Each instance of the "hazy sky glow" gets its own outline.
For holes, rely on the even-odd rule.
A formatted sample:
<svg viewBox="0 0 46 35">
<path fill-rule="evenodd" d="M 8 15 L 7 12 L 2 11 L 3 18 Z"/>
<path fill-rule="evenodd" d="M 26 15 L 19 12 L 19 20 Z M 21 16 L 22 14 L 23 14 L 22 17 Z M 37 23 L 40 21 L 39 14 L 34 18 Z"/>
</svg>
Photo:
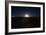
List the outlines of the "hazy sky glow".
<svg viewBox="0 0 46 35">
<path fill-rule="evenodd" d="M 12 6 L 11 12 L 12 10 L 11 15 L 12 16 L 21 16 L 22 17 L 26 15 L 24 14 L 28 14 L 31 18 L 31 16 L 40 16 L 40 8 L 38 7 L 24 7 Z"/>
</svg>

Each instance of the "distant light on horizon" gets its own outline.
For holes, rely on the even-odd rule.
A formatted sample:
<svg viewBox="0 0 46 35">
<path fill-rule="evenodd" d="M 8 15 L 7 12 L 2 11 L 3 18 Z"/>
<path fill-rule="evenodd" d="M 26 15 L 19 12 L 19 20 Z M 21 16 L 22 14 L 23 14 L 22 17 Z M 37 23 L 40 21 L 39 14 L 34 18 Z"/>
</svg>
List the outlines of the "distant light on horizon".
<svg viewBox="0 0 46 35">
<path fill-rule="evenodd" d="M 28 13 L 27 15 L 26 13 L 24 17 L 29 17 Z"/>
</svg>

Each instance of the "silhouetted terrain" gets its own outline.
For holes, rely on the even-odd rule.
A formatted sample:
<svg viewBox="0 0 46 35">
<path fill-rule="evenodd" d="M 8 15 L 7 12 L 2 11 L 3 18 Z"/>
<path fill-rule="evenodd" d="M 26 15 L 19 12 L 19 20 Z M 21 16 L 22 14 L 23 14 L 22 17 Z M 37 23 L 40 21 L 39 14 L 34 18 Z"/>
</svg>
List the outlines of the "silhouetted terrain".
<svg viewBox="0 0 46 35">
<path fill-rule="evenodd" d="M 11 26 L 12 29 L 17 28 L 32 28 L 36 27 L 34 28 L 40 27 L 40 17 L 11 17 L 12 21 L 11 19 L 12 25 L 11 23 L 12 28 Z"/>
</svg>

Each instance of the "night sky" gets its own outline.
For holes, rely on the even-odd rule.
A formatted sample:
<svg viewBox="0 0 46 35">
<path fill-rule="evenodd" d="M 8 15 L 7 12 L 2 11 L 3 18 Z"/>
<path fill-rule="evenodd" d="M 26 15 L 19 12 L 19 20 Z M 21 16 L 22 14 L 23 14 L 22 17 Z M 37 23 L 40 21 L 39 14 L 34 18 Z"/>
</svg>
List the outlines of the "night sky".
<svg viewBox="0 0 46 35">
<path fill-rule="evenodd" d="M 34 17 L 39 17 L 40 15 L 40 7 L 24 7 L 16 6 L 12 6 L 11 9 L 12 13 L 11 11 L 11 16 L 15 16 L 15 17 L 19 16 L 22 17 L 26 14 L 28 14 L 30 17 L 32 15 Z"/>
</svg>

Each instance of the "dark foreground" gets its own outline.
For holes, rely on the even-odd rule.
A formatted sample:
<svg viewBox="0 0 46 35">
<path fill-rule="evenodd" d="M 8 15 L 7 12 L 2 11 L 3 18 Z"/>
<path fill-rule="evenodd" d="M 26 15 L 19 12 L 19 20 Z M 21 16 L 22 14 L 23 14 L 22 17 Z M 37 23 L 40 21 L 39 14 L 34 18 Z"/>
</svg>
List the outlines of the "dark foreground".
<svg viewBox="0 0 46 35">
<path fill-rule="evenodd" d="M 40 17 L 12 17 L 11 20 L 12 18 L 11 23 L 12 21 L 11 27 L 12 29 L 19 28 L 35 28 L 40 27 Z"/>
</svg>

